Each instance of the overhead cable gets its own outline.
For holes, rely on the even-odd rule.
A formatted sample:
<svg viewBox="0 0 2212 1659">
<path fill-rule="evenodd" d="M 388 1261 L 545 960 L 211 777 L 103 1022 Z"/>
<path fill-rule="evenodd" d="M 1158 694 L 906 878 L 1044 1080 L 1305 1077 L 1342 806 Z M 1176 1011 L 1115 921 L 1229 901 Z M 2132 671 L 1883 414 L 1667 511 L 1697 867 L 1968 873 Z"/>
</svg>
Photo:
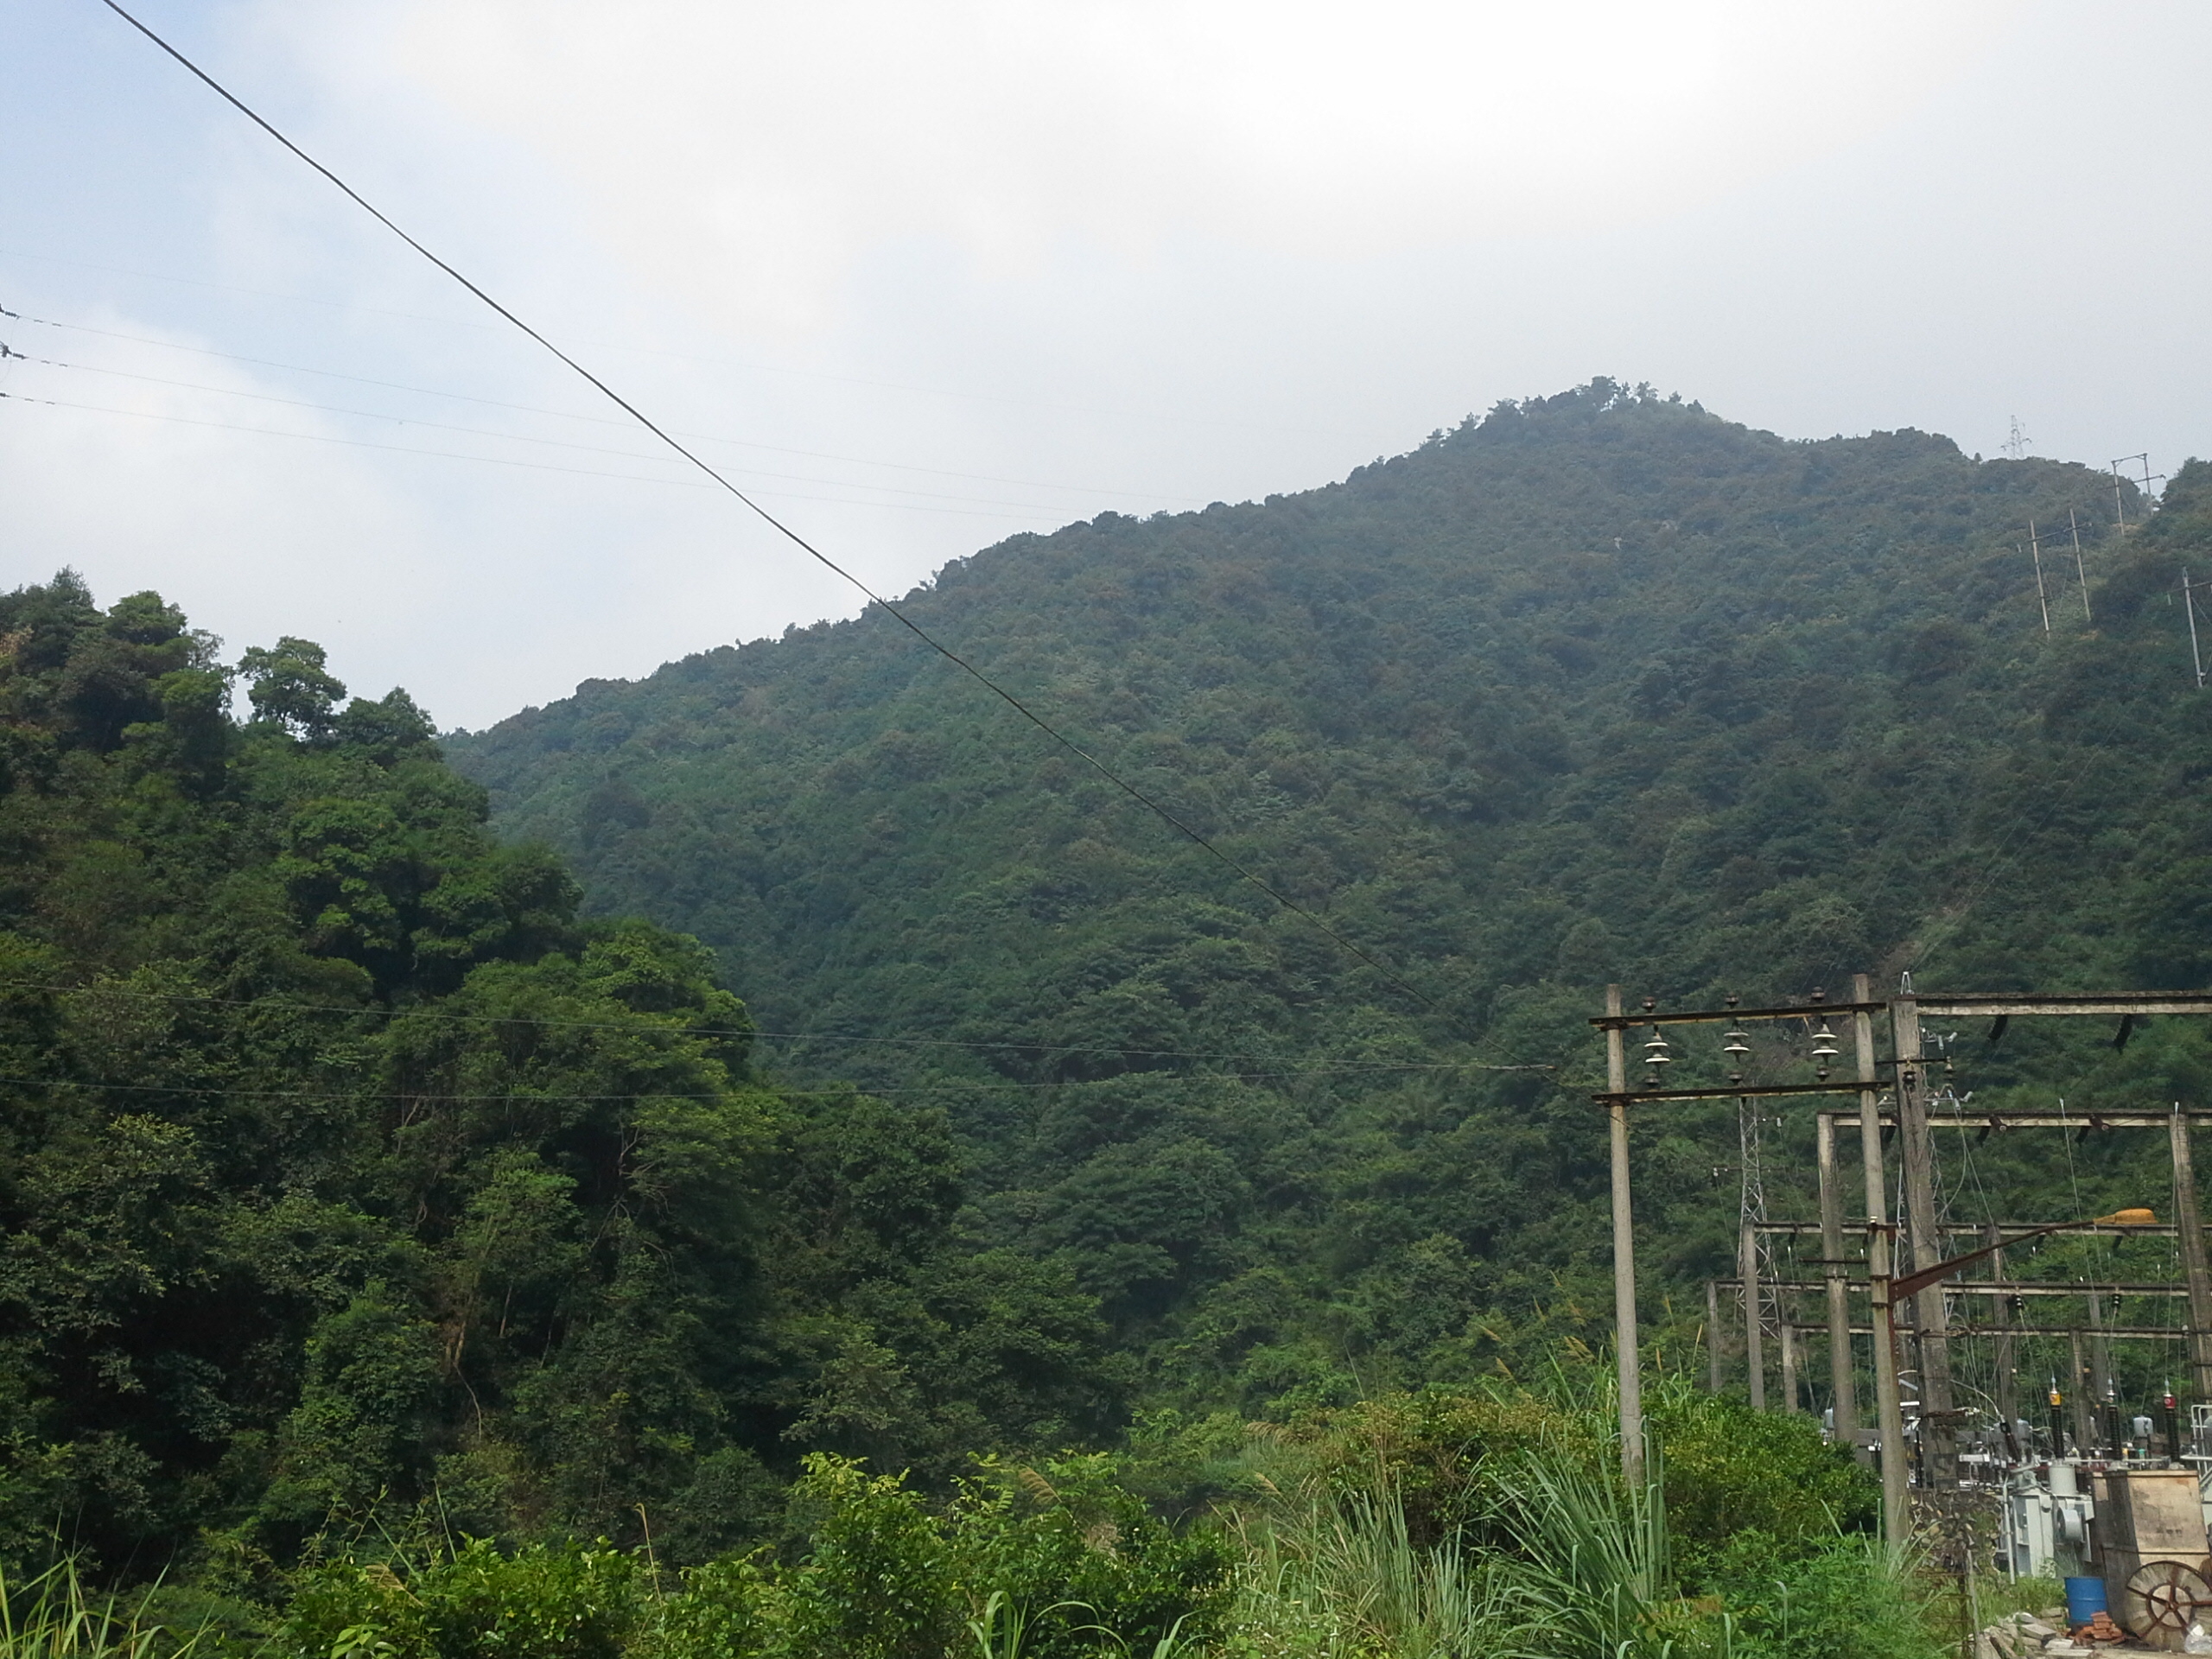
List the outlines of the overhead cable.
<svg viewBox="0 0 2212 1659">
<path fill-rule="evenodd" d="M 732 482 L 594 373 L 405 231 L 340 178 L 115 0 L 99 2 L 432 264 L 567 366 L 798 549 L 851 586 L 938 655 L 993 694 L 1030 724 L 1283 908 L 1296 914 L 1406 995 L 1433 1011 L 1443 1013 L 1442 1006 L 1313 912 L 1283 893 L 1168 808 L 1064 734 L 1016 696 L 912 620 L 900 609 Z"/>
<path fill-rule="evenodd" d="M 0 391 L 0 399 L 26 404 L 321 443 L 595 478 L 648 483 L 678 488 L 708 490 L 714 486 L 683 478 L 637 474 L 345 437 L 268 428 L 147 410 L 124 409 Z M 1011 513 L 982 507 L 946 506 L 892 501 L 865 501 L 849 497 L 821 497 L 789 491 L 761 492 L 778 499 L 1006 519 L 1031 524 L 1054 516 L 1048 509 Z M 639 456 L 649 462 L 656 458 Z"/>
<path fill-rule="evenodd" d="M 270 394 L 181 381 L 135 372 L 30 356 L 0 346 L 0 356 L 39 365 L 135 380 L 143 383 L 438 431 L 639 461 L 650 464 L 677 464 L 663 455 L 385 413 L 325 404 Z M 750 476 L 940 500 L 1017 508 L 1034 516 L 1052 518 L 1063 510 L 1046 505 L 983 498 L 817 475 L 781 474 L 752 467 L 733 469 Z"/>
<path fill-rule="evenodd" d="M 629 429 L 632 422 L 500 400 L 234 353 L 26 315 L 20 320 L 45 327 L 263 367 L 575 422 Z M 1080 494 L 1116 496 L 1147 501 L 1173 500 L 1193 505 L 1201 505 L 1197 498 L 1166 496 L 1159 493 L 1085 485 L 1074 486 L 880 461 L 866 457 L 804 449 L 677 429 L 677 435 L 732 447 L 888 470 Z M 80 365 L 60 365 L 118 375 L 125 372 Z M 236 391 L 230 395 L 257 396 Z M 225 388 L 197 388 L 225 391 Z"/>
<path fill-rule="evenodd" d="M 1433 1062 L 1348 1060 L 1291 1067 L 1281 1056 L 1243 1051 L 1197 1051 L 1029 1041 L 772 1031 L 749 1027 L 688 1024 L 640 1026 L 638 1022 L 552 1018 L 505 1014 L 459 1014 L 442 1009 L 299 1002 L 268 998 L 224 997 L 205 993 L 157 992 L 107 985 L 70 985 L 20 979 L 0 982 L 0 990 L 202 1004 L 280 1014 L 309 1013 L 416 1021 L 636 1032 L 648 1030 L 677 1036 L 785 1040 L 818 1046 L 895 1046 L 1015 1052 L 1035 1056 L 1103 1055 L 1141 1058 L 1280 1063 L 1282 1070 L 1473 1070 L 1506 1071 L 1555 1070 L 1552 1065 L 1462 1061 Z"/>
</svg>

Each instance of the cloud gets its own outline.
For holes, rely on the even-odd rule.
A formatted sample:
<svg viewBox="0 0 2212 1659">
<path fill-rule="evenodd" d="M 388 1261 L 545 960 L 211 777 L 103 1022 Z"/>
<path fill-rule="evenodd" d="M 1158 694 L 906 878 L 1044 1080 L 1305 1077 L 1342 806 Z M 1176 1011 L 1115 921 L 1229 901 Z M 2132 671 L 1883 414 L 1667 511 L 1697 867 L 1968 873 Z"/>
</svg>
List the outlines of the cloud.
<svg viewBox="0 0 2212 1659">
<path fill-rule="evenodd" d="M 1140 257 L 1166 237 L 1196 232 L 1300 256 L 1363 256 L 1477 238 L 1624 229 L 1695 205 L 1881 130 L 1961 71 L 1996 35 L 2011 8 L 1997 3 L 1770 4 L 1768 0 L 1575 0 L 1541 6 L 1375 0 L 1359 8 L 1303 0 L 815 0 L 802 7 L 683 0 L 407 0 L 391 46 L 399 64 L 461 114 L 533 144 L 581 188 L 607 242 L 727 325 L 811 327 L 828 321 L 848 271 L 869 250 L 904 238 L 950 241 L 987 270 L 1027 270 L 1069 237 Z"/>
</svg>

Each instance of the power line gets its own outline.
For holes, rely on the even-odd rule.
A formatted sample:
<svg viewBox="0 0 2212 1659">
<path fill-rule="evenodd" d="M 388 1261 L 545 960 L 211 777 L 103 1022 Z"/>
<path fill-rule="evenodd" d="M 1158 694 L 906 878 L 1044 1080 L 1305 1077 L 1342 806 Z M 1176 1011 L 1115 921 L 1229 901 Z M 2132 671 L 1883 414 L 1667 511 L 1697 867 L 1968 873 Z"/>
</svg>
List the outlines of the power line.
<svg viewBox="0 0 2212 1659">
<path fill-rule="evenodd" d="M 1032 398 L 882 380 L 824 371 L 702 355 L 696 353 L 613 341 L 588 340 L 580 342 L 634 355 L 664 357 L 684 362 L 956 400 L 1138 421 L 1149 424 L 1169 423 L 1228 430 L 1263 431 L 1342 439 L 1354 435 L 1351 432 L 1267 422 L 1212 418 L 1166 410 L 1141 411 L 1047 402 Z M 435 317 L 345 302 L 153 273 L 2 248 L 0 256 L 95 270 L 149 281 L 162 282 L 471 330 L 493 330 L 497 325 Z"/>
<path fill-rule="evenodd" d="M 221 997 L 211 994 L 142 991 L 101 985 L 66 985 L 29 981 L 0 981 L 0 990 L 43 992 L 61 995 L 103 996 L 136 1001 L 189 1002 L 286 1014 L 308 1013 L 466 1024 L 486 1024 L 635 1032 L 649 1030 L 672 1035 L 765 1039 L 833 1046 L 884 1045 L 1012 1051 L 1040 1055 L 1082 1054 L 1191 1059 L 1276 1061 L 1279 1057 L 1245 1051 L 1192 1051 L 1058 1044 L 1005 1039 L 989 1040 L 766 1031 L 748 1026 L 641 1026 L 638 1022 L 548 1018 L 497 1014 L 458 1014 L 424 1008 L 398 1008 L 293 1002 L 265 998 Z M 1473 1061 L 1442 1062 L 1344 1061 L 1289 1070 L 1441 1070 L 1529 1071 L 1556 1069 L 1550 1065 L 1509 1065 Z"/>
<path fill-rule="evenodd" d="M 670 458 L 656 454 L 428 420 L 415 416 L 334 406 L 270 394 L 176 380 L 140 372 L 25 355 L 0 346 L 0 358 L 46 366 L 131 379 L 143 383 L 457 434 L 636 460 L 650 463 L 670 463 Z M 937 500 L 1020 508 L 1039 516 L 1053 517 L 1065 510 L 1049 505 L 949 493 L 849 480 L 779 473 L 752 467 L 732 469 L 753 477 L 929 498 Z"/>
<path fill-rule="evenodd" d="M 0 391 L 0 400 L 250 434 L 276 436 L 319 443 L 626 481 L 642 482 L 688 489 L 710 490 L 713 486 L 676 478 L 635 474 L 343 437 L 266 428 L 144 410 L 123 409 Z M 816 496 L 785 491 L 762 492 L 781 500 L 796 500 L 1007 519 L 1031 524 L 1056 516 L 1046 510 L 1016 514 L 977 507 L 955 507 Z"/>
<path fill-rule="evenodd" d="M 766 1080 L 741 1080 L 724 1090 L 706 1091 L 656 1090 L 594 1093 L 541 1091 L 524 1085 L 500 1092 L 454 1093 L 405 1090 L 252 1090 L 166 1083 L 123 1083 L 93 1079 L 0 1076 L 0 1087 L 80 1089 L 119 1092 L 248 1099 L 461 1103 L 501 1101 L 615 1103 L 650 1100 L 721 1100 L 749 1093 L 766 1093 L 785 1097 L 820 1098 L 854 1096 L 888 1098 L 957 1092 L 1011 1092 L 1065 1089 L 1067 1083 L 1001 1081 L 975 1082 L 954 1079 L 880 1089 L 849 1083 L 830 1085 L 789 1086 Z M 1207 1081 L 1262 1081 L 1305 1074 L 1294 1071 L 1198 1073 Z"/>
<path fill-rule="evenodd" d="M 26 315 L 20 320 L 45 327 L 249 365 L 581 423 L 630 429 L 630 422 L 414 385 L 225 352 Z M 1071 485 L 983 474 L 792 448 L 678 429 L 677 435 L 739 448 L 890 470 L 1080 494 L 1118 496 L 1143 501 L 1171 501 L 1191 505 L 1202 505 L 1198 498 L 1090 485 Z M 72 364 L 92 372 L 121 374 L 125 372 Z M 220 391 L 225 388 L 196 388 Z"/>
<path fill-rule="evenodd" d="M 1029 723 L 1282 907 L 1299 916 L 1401 990 L 1434 1012 L 1442 1007 L 1307 908 L 1286 895 L 1164 805 L 1065 735 L 1014 695 L 917 624 L 902 611 L 753 499 L 594 374 L 401 227 L 156 32 L 113 0 L 101 3 L 439 270 L 537 343 L 721 487 L 795 546 L 855 588 L 937 653 L 996 696 Z"/>
</svg>

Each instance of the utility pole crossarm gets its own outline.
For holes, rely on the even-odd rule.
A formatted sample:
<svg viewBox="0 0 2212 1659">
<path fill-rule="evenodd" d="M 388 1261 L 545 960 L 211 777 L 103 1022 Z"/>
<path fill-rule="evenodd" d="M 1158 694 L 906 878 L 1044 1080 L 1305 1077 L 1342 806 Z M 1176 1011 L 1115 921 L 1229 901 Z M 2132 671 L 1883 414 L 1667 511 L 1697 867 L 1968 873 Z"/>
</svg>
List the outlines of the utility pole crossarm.
<svg viewBox="0 0 2212 1659">
<path fill-rule="evenodd" d="M 2212 1015 L 2212 992 L 2154 991 L 2087 994 L 2035 995 L 2023 993 L 1919 994 L 1916 1000 L 1922 1016 L 1966 1018 L 2056 1015 Z"/>
<path fill-rule="evenodd" d="M 1650 1102 L 1680 1102 L 1706 1100 L 1731 1100 L 1802 1095 L 1853 1095 L 1860 1093 L 1863 1086 L 1854 1080 L 1804 1084 L 1747 1084 L 1717 1087 L 1670 1090 L 1658 1088 L 1593 1094 L 1591 1100 L 1600 1105 L 1627 1104 Z"/>
<path fill-rule="evenodd" d="M 1648 1011 L 1636 1015 L 1617 1014 L 1591 1018 L 1588 1023 L 1598 1029 L 1629 1029 L 1656 1025 L 1789 1020 L 1810 1020 L 1829 1015 L 1882 1012 L 1887 1005 L 1882 1002 L 1821 1002 L 1774 1007 L 1669 1012 Z"/>
<path fill-rule="evenodd" d="M 1999 1133 L 2025 1128 L 2056 1128 L 2097 1132 L 2121 1128 L 2156 1128 L 2167 1127 L 2171 1114 L 2133 1112 L 2077 1112 L 1993 1110 L 1986 1112 L 1948 1112 L 1929 1114 L 1929 1122 L 1934 1128 L 1982 1128 Z M 2179 1114 L 2191 1123 L 2212 1123 L 2212 1110 L 2196 1109 Z M 1880 1126 L 1888 1127 L 1897 1122 L 1895 1112 L 1879 1109 L 1873 1115 Z M 1839 1127 L 1856 1126 L 1860 1120 L 1857 1115 L 1845 1113 L 1838 1116 Z"/>
</svg>

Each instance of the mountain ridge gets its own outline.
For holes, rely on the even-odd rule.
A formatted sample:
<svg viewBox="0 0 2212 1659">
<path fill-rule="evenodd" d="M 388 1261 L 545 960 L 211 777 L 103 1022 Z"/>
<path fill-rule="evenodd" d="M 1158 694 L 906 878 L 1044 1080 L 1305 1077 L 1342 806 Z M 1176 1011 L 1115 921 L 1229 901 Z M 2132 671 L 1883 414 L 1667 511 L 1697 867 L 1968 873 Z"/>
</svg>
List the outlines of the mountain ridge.
<svg viewBox="0 0 2212 1659">
<path fill-rule="evenodd" d="M 962 1139 L 987 1236 L 1074 1262 L 1167 1399 L 1262 1411 L 1351 1391 L 1350 1371 L 1414 1378 L 1526 1360 L 1554 1341 L 1601 1342 L 1602 1148 L 1585 1104 L 1594 1059 L 1584 1023 L 1608 978 L 1658 995 L 1799 996 L 1859 970 L 2107 982 L 2196 947 L 2158 944 L 2152 893 L 2204 838 L 2193 791 L 2207 751 L 2177 613 L 2159 607 L 2189 512 L 2118 533 L 2108 475 L 2056 461 L 1979 461 L 1930 433 L 1790 441 L 1604 381 L 1493 411 L 1316 491 L 1139 520 L 1116 514 L 986 549 L 907 596 L 918 620 L 1434 1000 L 1421 1007 L 1049 750 L 879 613 L 697 655 L 624 687 L 602 684 L 451 745 L 455 764 L 487 786 L 501 828 L 569 850 L 597 908 L 643 912 L 706 940 L 768 1031 L 777 1066 L 944 1104 Z M 1728 1262 L 1733 1218 L 1691 1170 L 1734 1160 L 1732 1113 L 1669 1129 L 1648 1213 L 1670 1297 Z M 2067 519 L 2083 522 L 2089 627 L 2058 601 L 2044 635 L 2024 526 Z M 1296 1076 L 1243 1077 L 1206 1055 L 1254 1055 Z M 2050 899 L 2033 915 L 1999 901 L 2024 882 Z M 2167 498 L 2203 488 L 2194 463 Z"/>
</svg>

